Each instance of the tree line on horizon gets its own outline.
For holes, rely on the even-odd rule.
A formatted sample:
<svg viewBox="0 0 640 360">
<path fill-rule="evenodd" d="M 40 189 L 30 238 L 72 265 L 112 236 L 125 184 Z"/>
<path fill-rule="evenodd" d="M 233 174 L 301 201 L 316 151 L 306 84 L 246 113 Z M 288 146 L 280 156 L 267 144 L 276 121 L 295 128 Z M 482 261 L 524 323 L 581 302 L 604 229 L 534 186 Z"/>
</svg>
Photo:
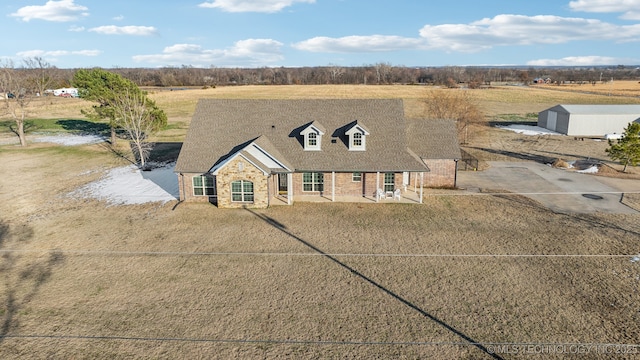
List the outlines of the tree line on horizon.
<svg viewBox="0 0 640 360">
<path fill-rule="evenodd" d="M 629 69 L 620 65 L 614 69 L 604 68 L 598 72 L 593 69 L 567 69 L 557 70 L 550 76 L 552 69 L 475 68 L 455 67 L 433 68 L 418 68 L 396 67 L 386 64 L 377 64 L 372 67 L 343 68 L 339 67 L 231 69 L 210 68 L 206 69 L 190 67 L 151 69 L 58 69 L 41 58 L 23 59 L 22 66 L 17 67 L 10 61 L 0 61 L 0 115 L 8 115 L 15 121 L 10 130 L 18 135 L 21 146 L 26 146 L 25 125 L 29 103 L 33 99 L 44 95 L 46 90 L 56 86 L 72 86 L 78 88 L 82 98 L 93 103 L 91 110 L 83 110 L 82 114 L 95 121 L 107 120 L 111 129 L 110 146 L 116 145 L 116 129 L 126 131 L 126 137 L 134 146 L 133 151 L 141 168 L 145 168 L 151 145 L 147 137 L 167 125 L 167 116 L 140 87 L 145 86 L 198 86 L 270 84 L 367 84 L 372 76 L 375 84 L 429 84 L 459 87 L 462 82 L 469 88 L 481 87 L 494 81 L 530 84 L 532 74 L 539 70 L 546 70 L 545 75 L 535 74 L 544 81 L 562 83 L 566 82 L 593 83 L 606 80 L 613 70 L 618 80 L 637 79 L 640 68 Z M 458 131 L 458 137 L 463 144 L 468 142 L 470 125 L 481 122 L 485 115 L 467 92 L 431 91 L 424 100 L 430 118 L 455 120 Z M 610 140 L 607 152 L 610 157 L 624 165 L 623 173 L 629 165 L 636 166 L 640 161 L 640 124 L 634 123 L 626 128 L 622 138 L 615 143 Z M 362 82 L 356 82 L 358 77 L 362 77 Z"/>
<path fill-rule="evenodd" d="M 382 85 L 386 84 L 429 85 L 478 88 L 495 83 L 533 84 L 536 79 L 549 79 L 552 84 L 573 83 L 594 83 L 615 80 L 640 80 L 640 68 L 632 66 L 584 67 L 491 67 L 469 66 L 416 67 L 396 66 L 389 63 L 377 63 L 377 64 L 349 67 L 333 65 L 308 67 L 281 67 L 231 68 L 215 67 L 201 68 L 185 65 L 177 67 L 147 68 L 128 68 L 116 67 L 105 70 L 118 74 L 141 87 L 204 87 L 246 85 L 307 85 L 340 84 Z M 83 69 L 63 69 L 55 67 L 40 58 L 25 59 L 15 70 L 39 73 L 42 80 L 38 90 L 42 93 L 45 88 L 60 88 L 70 86 L 76 72 Z"/>
</svg>

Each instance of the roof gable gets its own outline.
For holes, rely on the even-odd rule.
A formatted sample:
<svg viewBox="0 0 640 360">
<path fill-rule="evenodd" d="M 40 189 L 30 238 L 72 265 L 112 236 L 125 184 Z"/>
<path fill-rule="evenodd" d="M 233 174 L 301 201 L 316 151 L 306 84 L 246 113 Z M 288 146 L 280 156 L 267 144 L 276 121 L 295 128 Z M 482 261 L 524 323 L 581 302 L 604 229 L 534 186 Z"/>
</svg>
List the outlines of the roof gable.
<svg viewBox="0 0 640 360">
<path fill-rule="evenodd" d="M 355 133 L 355 132 L 359 132 L 365 135 L 370 135 L 369 131 L 360 123 L 356 120 L 347 125 L 345 132 L 346 135 L 351 135 Z"/>
<path fill-rule="evenodd" d="M 216 163 L 208 172 L 216 175 L 219 170 L 223 168 L 229 163 L 239 156 L 243 158 L 251 163 L 266 174 L 272 171 L 289 171 L 293 170 L 286 165 L 286 161 L 282 161 L 259 146 L 258 143 L 268 144 L 268 140 L 262 136 L 248 144 L 234 153 L 229 155 L 223 160 Z"/>
<path fill-rule="evenodd" d="M 300 135 L 307 135 L 310 133 L 314 132 L 320 135 L 324 135 L 326 130 L 325 129 L 319 122 L 315 121 L 314 121 L 304 125 L 300 131 Z"/>
</svg>

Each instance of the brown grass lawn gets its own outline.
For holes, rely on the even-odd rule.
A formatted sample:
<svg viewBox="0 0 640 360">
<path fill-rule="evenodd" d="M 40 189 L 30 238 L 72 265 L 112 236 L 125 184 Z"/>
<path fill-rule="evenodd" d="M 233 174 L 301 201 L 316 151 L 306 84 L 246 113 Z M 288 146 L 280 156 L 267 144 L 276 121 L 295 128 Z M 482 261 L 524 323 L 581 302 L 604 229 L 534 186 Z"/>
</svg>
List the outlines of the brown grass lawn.
<svg viewBox="0 0 640 360">
<path fill-rule="evenodd" d="M 629 260 L 639 252 L 640 223 L 637 216 L 555 214 L 522 197 L 429 197 L 427 205 L 375 204 L 298 204 L 262 210 L 220 210 L 211 206 L 173 203 L 126 206 L 114 206 L 68 194 L 81 185 L 99 177 L 103 168 L 125 164 L 99 145 L 69 148 L 40 144 L 24 150 L 11 146 L 0 147 L 0 241 L 2 282 L 0 288 L 0 358 L 440 358 L 491 358 L 482 350 L 492 343 L 637 343 L 640 332 L 640 265 Z"/>
<path fill-rule="evenodd" d="M 0 358 L 72 358 L 407 358 L 466 359 L 489 358 L 491 343 L 637 344 L 640 337 L 640 263 L 630 260 L 639 253 L 640 223 L 638 215 L 558 215 L 530 200 L 519 196 L 429 197 L 423 206 L 396 204 L 297 204 L 262 210 L 220 210 L 208 205 L 174 203 L 120 206 L 84 199 L 73 190 L 100 177 L 104 169 L 128 164 L 101 145 L 67 147 L 33 143 L 25 150 L 12 145 L 0 145 L 0 342 Z M 357 97 L 404 98 L 408 117 L 421 117 L 421 98 L 427 89 L 416 86 L 309 86 L 263 87 L 258 86 L 156 92 L 150 93 L 169 114 L 170 127 L 157 135 L 156 141 L 182 141 L 198 98 L 306 98 Z M 570 160 L 591 157 L 606 160 L 605 143 L 554 137 L 527 137 L 483 125 L 475 129 L 467 150 L 486 160 L 535 160 L 558 157 Z M 561 102 L 638 102 L 629 97 L 614 97 L 536 88 L 506 87 L 473 91 L 491 119 L 518 118 Z M 78 99 L 45 99 L 52 103 L 32 112 L 37 118 L 79 118 L 79 109 L 88 104 Z M 631 207 L 639 202 L 636 195 L 624 198 Z M 527 358 L 532 355 L 501 354 L 503 358 Z M 610 358 L 593 352 L 591 358 Z"/>
</svg>

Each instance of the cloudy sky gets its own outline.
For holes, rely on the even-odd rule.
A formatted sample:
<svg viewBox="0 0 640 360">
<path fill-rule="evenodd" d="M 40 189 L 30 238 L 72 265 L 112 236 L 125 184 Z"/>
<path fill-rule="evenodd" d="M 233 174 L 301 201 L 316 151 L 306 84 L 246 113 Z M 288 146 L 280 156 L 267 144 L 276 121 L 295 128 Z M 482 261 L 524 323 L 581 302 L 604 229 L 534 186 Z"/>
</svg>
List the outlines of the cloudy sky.
<svg viewBox="0 0 640 360">
<path fill-rule="evenodd" d="M 41 57 L 59 68 L 97 67 L 160 67 L 164 66 L 235 67 L 323 66 L 327 65 L 356 66 L 382 63 L 410 66 L 493 65 L 640 65 L 640 0 L 347 0 L 159 0 L 149 1 L 127 0 L 2 0 L 0 60 L 18 61 L 26 57 Z"/>
</svg>

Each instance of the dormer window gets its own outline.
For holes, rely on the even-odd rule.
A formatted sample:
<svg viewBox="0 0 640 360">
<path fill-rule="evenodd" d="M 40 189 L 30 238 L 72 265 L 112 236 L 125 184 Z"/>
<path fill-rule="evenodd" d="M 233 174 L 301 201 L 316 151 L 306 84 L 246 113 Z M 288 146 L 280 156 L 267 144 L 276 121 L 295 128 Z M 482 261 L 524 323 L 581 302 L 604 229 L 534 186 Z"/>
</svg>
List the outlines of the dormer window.
<svg viewBox="0 0 640 360">
<path fill-rule="evenodd" d="M 313 148 L 317 147 L 317 134 L 315 133 L 309 133 L 307 137 L 307 145 L 309 148 Z"/>
<path fill-rule="evenodd" d="M 370 134 L 362 125 L 357 123 L 357 121 L 354 121 L 349 128 L 345 131 L 345 135 L 347 135 L 349 140 L 348 142 L 349 150 L 352 151 L 366 151 L 366 137 Z"/>
<path fill-rule="evenodd" d="M 300 133 L 303 137 L 304 150 L 309 151 L 321 151 L 321 143 L 322 135 L 324 135 L 324 128 L 316 122 L 312 122 L 307 125 Z"/>
<path fill-rule="evenodd" d="M 354 148 L 361 148 L 363 144 L 362 142 L 363 138 L 362 137 L 362 133 L 354 133 L 352 136 L 352 142 L 351 146 Z"/>
</svg>

